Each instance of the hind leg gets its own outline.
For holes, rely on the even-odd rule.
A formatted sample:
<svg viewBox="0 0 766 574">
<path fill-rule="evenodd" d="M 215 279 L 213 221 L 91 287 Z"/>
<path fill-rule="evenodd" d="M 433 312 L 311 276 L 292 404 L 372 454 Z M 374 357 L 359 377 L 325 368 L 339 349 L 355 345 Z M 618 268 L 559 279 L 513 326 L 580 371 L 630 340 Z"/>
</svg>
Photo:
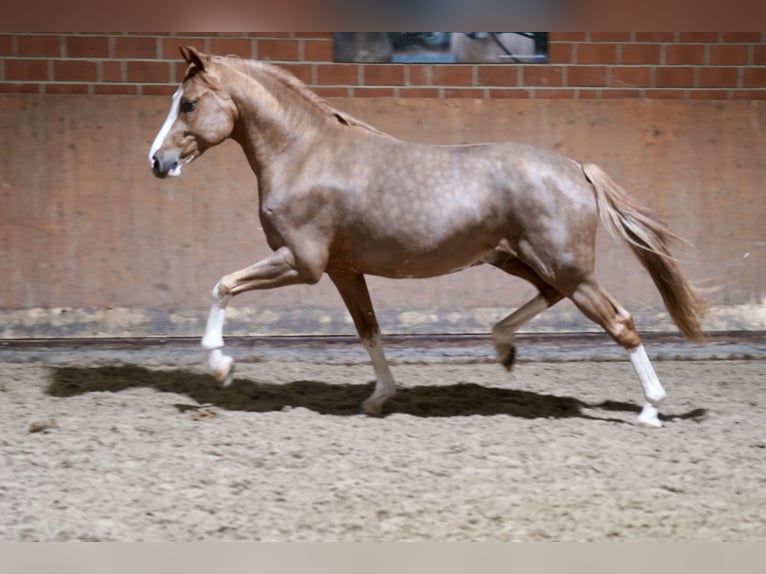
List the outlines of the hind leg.
<svg viewBox="0 0 766 574">
<path fill-rule="evenodd" d="M 586 316 L 603 327 L 608 334 L 627 351 L 632 364 L 641 384 L 646 402 L 638 418 L 639 424 L 651 427 L 662 427 L 658 414 L 658 406 L 666 395 L 642 344 L 631 315 L 591 277 L 580 283 L 575 289 L 571 296 L 572 301 Z"/>
<path fill-rule="evenodd" d="M 518 309 L 494 325 L 492 330 L 492 334 L 499 362 L 510 371 L 515 361 L 516 351 L 513 342 L 515 335 L 519 328 L 543 311 L 562 299 L 563 295 L 543 281 L 534 270 L 518 259 L 508 259 L 501 262 L 494 262 L 493 265 L 512 275 L 526 279 L 538 288 L 539 292 L 536 296 Z"/>
<path fill-rule="evenodd" d="M 376 382 L 373 394 L 363 402 L 362 408 L 366 414 L 379 417 L 382 413 L 382 404 L 396 393 L 395 382 L 386 360 L 381 342 L 381 335 L 364 276 L 360 274 L 341 274 L 331 273 L 329 275 L 339 292 L 353 320 L 359 336 L 370 357 L 376 377 Z"/>
</svg>

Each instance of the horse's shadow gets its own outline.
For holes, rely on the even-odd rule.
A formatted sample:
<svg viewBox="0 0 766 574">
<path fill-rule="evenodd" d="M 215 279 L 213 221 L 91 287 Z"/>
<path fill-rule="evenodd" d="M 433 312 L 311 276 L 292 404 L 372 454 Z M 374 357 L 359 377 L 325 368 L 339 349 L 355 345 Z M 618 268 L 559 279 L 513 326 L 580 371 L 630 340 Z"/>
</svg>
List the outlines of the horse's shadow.
<svg viewBox="0 0 766 574">
<path fill-rule="evenodd" d="M 360 414 L 360 403 L 372 393 L 373 384 L 335 384 L 303 380 L 280 384 L 237 378 L 226 388 L 219 387 L 209 375 L 182 370 L 167 371 L 153 370 L 134 365 L 93 367 L 52 367 L 51 381 L 45 392 L 52 396 L 69 397 L 94 392 L 118 392 L 132 388 L 145 387 L 158 391 L 186 395 L 198 405 L 176 404 L 179 410 L 195 409 L 200 405 L 208 405 L 227 410 L 259 412 L 277 411 L 287 408 L 302 407 L 321 414 L 346 416 Z M 457 383 L 452 385 L 422 386 L 399 389 L 395 397 L 385 403 L 384 414 L 399 413 L 422 417 L 446 417 L 476 415 L 506 415 L 523 418 L 563 418 L 578 417 L 624 423 L 626 420 L 584 413 L 583 409 L 640 413 L 640 406 L 628 402 L 607 401 L 597 404 L 588 404 L 576 398 L 518 390 L 483 386 L 471 383 Z M 663 416 L 664 420 L 702 418 L 706 413 L 704 409 L 696 409 L 684 414 Z"/>
</svg>

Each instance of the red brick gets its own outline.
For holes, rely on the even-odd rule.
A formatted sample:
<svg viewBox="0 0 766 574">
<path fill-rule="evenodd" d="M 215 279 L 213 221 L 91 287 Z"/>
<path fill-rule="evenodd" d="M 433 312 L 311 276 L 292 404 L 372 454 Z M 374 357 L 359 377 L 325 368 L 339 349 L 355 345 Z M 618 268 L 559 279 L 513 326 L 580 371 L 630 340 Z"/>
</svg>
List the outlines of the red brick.
<svg viewBox="0 0 766 574">
<path fill-rule="evenodd" d="M 61 57 L 61 40 L 60 36 L 31 36 L 20 34 L 16 36 L 17 48 L 16 55 L 24 57 Z"/>
<path fill-rule="evenodd" d="M 406 72 L 407 70 L 409 84 L 415 86 L 426 86 L 432 84 L 431 77 L 431 66 L 415 64 L 407 66 Z"/>
<path fill-rule="evenodd" d="M 5 81 L 46 81 L 49 79 L 48 68 L 48 60 L 41 60 L 9 59 L 5 61 Z"/>
<path fill-rule="evenodd" d="M 745 68 L 743 71 L 743 87 L 748 88 L 762 88 L 766 87 L 766 67 L 759 67 L 755 68 Z"/>
<path fill-rule="evenodd" d="M 434 85 L 463 86 L 471 86 L 474 84 L 473 80 L 474 66 L 454 65 L 448 65 L 434 65 L 432 69 L 432 80 Z"/>
<path fill-rule="evenodd" d="M 373 64 L 369 65 L 364 65 L 362 69 L 363 73 L 363 83 L 367 85 L 400 85 L 404 84 L 404 66 L 399 64 L 385 65 L 387 64 Z"/>
<path fill-rule="evenodd" d="M 170 59 L 175 59 L 182 60 L 180 49 L 181 46 L 191 46 L 204 51 L 203 48 L 204 42 L 198 38 L 178 37 L 174 37 L 172 38 L 164 39 L 161 41 L 159 58 Z"/>
<path fill-rule="evenodd" d="M 569 43 L 549 43 L 548 48 L 548 62 L 554 64 L 560 63 L 563 64 L 567 64 L 572 63 L 575 44 Z"/>
<path fill-rule="evenodd" d="M 655 86 L 659 88 L 672 87 L 694 87 L 694 78 L 695 68 L 691 67 L 657 67 L 655 70 Z"/>
<path fill-rule="evenodd" d="M 521 83 L 526 86 L 561 86 L 563 83 L 562 77 L 564 69 L 560 66 L 532 65 L 520 66 L 522 77 Z"/>
<path fill-rule="evenodd" d="M 334 57 L 334 45 L 332 40 L 306 40 L 304 43 L 304 59 L 310 61 L 319 61 L 332 62 Z"/>
<path fill-rule="evenodd" d="M 485 95 L 485 90 L 473 88 L 446 88 L 444 91 L 444 98 L 463 98 L 484 99 Z"/>
<path fill-rule="evenodd" d="M 209 49 L 212 54 L 223 55 L 234 55 L 249 59 L 253 58 L 253 40 L 237 38 L 211 38 L 209 44 Z"/>
<path fill-rule="evenodd" d="M 519 77 L 518 67 L 514 66 L 488 65 L 484 66 L 478 66 L 478 85 L 485 86 L 517 86 Z"/>
<path fill-rule="evenodd" d="M 359 66 L 356 64 L 317 64 L 316 69 L 317 84 L 355 85 L 359 83 Z"/>
<path fill-rule="evenodd" d="M 304 83 L 309 84 L 313 83 L 313 74 L 312 65 L 299 63 L 293 64 L 285 63 L 287 64 L 280 64 L 279 67 L 291 73 Z"/>
<path fill-rule="evenodd" d="M 290 61 L 294 61 L 299 59 L 299 44 L 297 40 L 291 39 L 259 39 L 257 42 L 257 58 L 261 60 Z"/>
<path fill-rule="evenodd" d="M 590 32 L 590 40 L 593 42 L 629 42 L 631 39 L 631 32 Z"/>
<path fill-rule="evenodd" d="M 761 32 L 724 32 L 722 35 L 722 42 L 741 43 L 759 43 L 761 40 Z"/>
<path fill-rule="evenodd" d="M 753 55 L 753 64 L 757 66 L 766 66 L 766 44 L 761 44 L 753 47 L 754 50 Z"/>
<path fill-rule="evenodd" d="M 710 58 L 709 63 L 712 65 L 747 65 L 749 58 L 749 46 L 743 45 L 711 45 L 709 48 Z"/>
<path fill-rule="evenodd" d="M 620 60 L 622 64 L 648 64 L 655 65 L 660 63 L 660 59 L 661 47 L 656 44 L 625 44 L 621 46 L 621 55 Z"/>
<path fill-rule="evenodd" d="M 679 37 L 679 41 L 682 42 L 704 43 L 717 42 L 718 40 L 718 32 L 680 32 Z"/>
<path fill-rule="evenodd" d="M 622 66 L 620 67 L 612 67 L 610 70 L 610 86 L 615 87 L 649 87 L 651 84 L 651 68 L 646 66 Z"/>
<path fill-rule="evenodd" d="M 320 86 L 318 87 L 312 87 L 312 89 L 315 93 L 321 97 L 327 98 L 336 97 L 350 97 L 350 88 L 346 87 L 326 87 Z"/>
<path fill-rule="evenodd" d="M 738 68 L 732 67 L 701 67 L 699 70 L 699 86 L 704 88 L 711 87 L 717 88 L 720 87 L 729 87 L 733 88 L 737 87 L 738 79 Z"/>
<path fill-rule="evenodd" d="M 405 98 L 439 98 L 439 88 L 428 88 L 406 87 L 401 87 L 399 90 L 399 96 Z"/>
<path fill-rule="evenodd" d="M 84 61 L 80 60 L 64 60 L 54 62 L 53 75 L 53 79 L 57 81 L 81 81 L 92 82 L 97 80 L 97 66 L 95 62 Z"/>
<path fill-rule="evenodd" d="M 127 61 L 126 78 L 128 82 L 153 83 L 166 83 L 170 81 L 170 66 L 168 62 L 144 61 Z"/>
<path fill-rule="evenodd" d="M 577 64 L 613 64 L 617 62 L 617 44 L 577 44 L 574 52 Z"/>
<path fill-rule="evenodd" d="M 150 84 L 146 85 L 140 86 L 140 93 L 144 95 L 155 95 L 170 96 L 174 92 L 175 88 L 174 86 L 156 84 L 154 85 Z"/>
<path fill-rule="evenodd" d="M 4 35 L 0 34 L 0 57 L 3 57 L 13 55 L 13 39 L 11 35 Z"/>
<path fill-rule="evenodd" d="M 20 83 L 0 82 L 0 93 L 41 93 L 41 84 L 33 83 Z"/>
<path fill-rule="evenodd" d="M 602 66 L 570 66 L 567 71 L 567 85 L 572 86 L 603 86 L 607 84 L 606 75 L 606 68 Z"/>
<path fill-rule="evenodd" d="M 635 38 L 637 42 L 649 42 L 670 43 L 675 41 L 675 32 L 635 32 Z"/>
<path fill-rule="evenodd" d="M 157 40 L 151 37 L 144 38 L 128 37 L 116 37 L 114 40 L 114 57 L 120 59 L 154 59 L 158 57 Z"/>
<path fill-rule="evenodd" d="M 80 37 L 68 37 L 65 39 L 66 45 L 66 57 L 71 58 L 105 58 L 109 57 L 109 41 L 108 37 L 88 36 Z"/>
<path fill-rule="evenodd" d="M 672 45 L 666 47 L 665 60 L 665 65 L 699 65 L 705 63 L 705 46 L 698 44 L 687 44 L 685 45 Z"/>
<path fill-rule="evenodd" d="M 44 86 L 45 93 L 52 94 L 89 94 L 89 84 L 68 84 L 70 83 L 60 84 L 49 83 Z"/>
<path fill-rule="evenodd" d="M 490 99 L 526 99 L 530 98 L 531 90 L 527 89 L 492 89 L 488 90 Z"/>
<path fill-rule="evenodd" d="M 394 88 L 370 87 L 355 87 L 353 90 L 353 97 L 395 97 L 395 92 Z"/>
</svg>

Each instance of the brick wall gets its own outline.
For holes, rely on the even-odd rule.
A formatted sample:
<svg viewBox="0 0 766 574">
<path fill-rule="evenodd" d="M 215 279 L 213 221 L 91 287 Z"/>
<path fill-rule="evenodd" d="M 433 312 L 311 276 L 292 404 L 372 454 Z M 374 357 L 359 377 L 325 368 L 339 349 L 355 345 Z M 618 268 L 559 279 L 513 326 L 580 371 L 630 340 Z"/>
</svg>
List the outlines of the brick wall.
<svg viewBox="0 0 766 574">
<path fill-rule="evenodd" d="M 473 65 L 451 64 L 340 64 L 332 62 L 333 48 L 331 33 L 165 34 L 94 33 L 20 34 L 0 34 L 0 93 L 169 94 L 182 77 L 184 69 L 177 48 L 179 44 L 193 44 L 208 52 L 237 55 L 271 61 L 286 67 L 322 96 L 385 97 L 555 98 L 580 99 L 625 98 L 716 99 L 766 99 L 766 32 L 746 33 L 694 33 L 678 32 L 656 33 L 555 33 L 549 35 L 549 63 L 540 65 L 518 64 Z"/>
</svg>

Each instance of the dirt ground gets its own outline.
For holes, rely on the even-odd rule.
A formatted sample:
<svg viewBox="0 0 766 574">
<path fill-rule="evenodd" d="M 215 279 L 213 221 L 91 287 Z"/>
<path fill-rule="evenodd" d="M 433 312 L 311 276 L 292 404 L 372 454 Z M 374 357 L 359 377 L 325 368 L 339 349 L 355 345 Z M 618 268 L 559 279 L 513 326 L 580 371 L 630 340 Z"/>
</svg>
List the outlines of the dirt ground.
<svg viewBox="0 0 766 574">
<path fill-rule="evenodd" d="M 627 360 L 595 362 L 520 362 L 511 374 L 489 361 L 432 360 L 422 364 L 400 362 L 392 367 L 402 391 L 387 404 L 387 416 L 376 419 L 359 414 L 359 404 L 371 390 L 372 370 L 364 361 L 343 364 L 299 359 L 240 362 L 233 386 L 218 389 L 197 362 L 162 361 L 46 360 L 44 353 L 33 360 L 0 363 L 0 541 L 165 541 L 254 540 L 303 541 L 766 540 L 766 362 L 762 360 L 660 360 L 654 364 L 670 396 L 664 406 L 665 428 L 656 431 L 633 425 L 641 404 L 640 388 Z"/>
</svg>

